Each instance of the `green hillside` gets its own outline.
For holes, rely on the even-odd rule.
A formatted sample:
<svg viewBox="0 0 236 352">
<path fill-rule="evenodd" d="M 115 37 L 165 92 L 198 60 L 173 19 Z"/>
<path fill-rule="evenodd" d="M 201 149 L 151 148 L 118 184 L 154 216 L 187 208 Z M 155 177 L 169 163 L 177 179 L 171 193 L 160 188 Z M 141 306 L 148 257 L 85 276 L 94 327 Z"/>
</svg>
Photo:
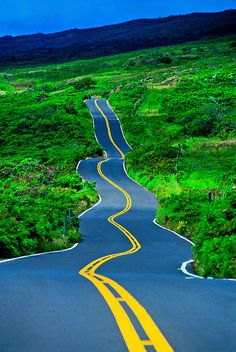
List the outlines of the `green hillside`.
<svg viewBox="0 0 236 352">
<path fill-rule="evenodd" d="M 0 257 L 9 257 L 65 248 L 70 246 L 79 240 L 80 236 L 78 232 L 78 215 L 97 201 L 98 197 L 93 184 L 84 183 L 75 171 L 78 161 L 87 157 L 102 155 L 102 150 L 94 140 L 93 125 L 89 114 L 83 103 L 83 94 L 73 92 L 73 89 L 59 93 L 50 91 L 50 87 L 59 83 L 43 83 L 45 75 L 36 80 L 30 78 L 29 70 L 19 71 L 14 71 L 1 73 L 1 88 L 0 139 L 1 149 L 0 172 L 1 201 L 0 208 Z"/>
<path fill-rule="evenodd" d="M 106 56 L 138 50 L 169 45 L 179 44 L 202 39 L 207 36 L 218 37 L 235 34 L 236 32 L 236 10 L 224 10 L 226 11 L 211 13 L 197 13 L 153 19 L 139 19 L 122 23 L 87 29 L 74 29 L 56 33 L 27 35 L 13 37 L 11 36 L 0 37 L 0 65 L 35 65 L 65 62 L 69 60 L 84 59 Z"/>
<path fill-rule="evenodd" d="M 102 154 L 101 148 L 95 143 L 91 119 L 83 102 L 86 97 L 95 96 L 106 98 L 120 117 L 127 140 L 134 147 L 125 160 L 129 175 L 155 193 L 159 201 L 157 218 L 160 223 L 194 240 L 195 269 L 200 275 L 220 277 L 236 277 L 236 198 L 235 194 L 236 180 L 236 132 L 235 88 L 236 82 L 235 65 L 236 37 L 227 37 L 217 40 L 213 39 L 181 45 L 145 50 L 90 60 L 83 60 L 54 65 L 25 68 L 1 68 L 0 73 L 0 90 L 1 110 L 0 114 L 1 176 L 2 201 L 0 207 L 0 258 L 67 246 L 78 239 L 76 215 L 97 200 L 94 186 L 87 183 L 83 189 L 81 180 L 75 173 L 76 164 L 81 159 Z M 63 234 L 63 218 L 71 210 L 72 218 L 67 217 L 67 232 Z M 208 200 L 208 191 L 212 191 L 212 202 Z"/>
</svg>

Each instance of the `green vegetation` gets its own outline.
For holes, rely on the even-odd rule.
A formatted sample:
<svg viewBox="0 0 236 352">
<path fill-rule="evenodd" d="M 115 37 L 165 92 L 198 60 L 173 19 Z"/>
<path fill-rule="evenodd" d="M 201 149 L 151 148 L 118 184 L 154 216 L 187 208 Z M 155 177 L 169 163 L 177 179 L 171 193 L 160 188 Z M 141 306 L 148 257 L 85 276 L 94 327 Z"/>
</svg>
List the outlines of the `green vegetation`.
<svg viewBox="0 0 236 352">
<path fill-rule="evenodd" d="M 129 142 L 134 148 L 127 157 L 127 168 L 130 175 L 156 194 L 159 201 L 159 207 L 157 217 L 158 222 L 193 240 L 195 244 L 194 251 L 195 269 L 201 276 L 236 277 L 236 185 L 236 115 L 235 96 L 236 92 L 235 55 L 231 39 L 219 41 L 208 41 L 165 49 L 165 56 L 171 58 L 170 63 L 152 68 L 135 82 L 124 85 L 110 97 L 110 102 L 120 116 Z M 136 69 L 140 70 L 156 61 L 156 51 L 151 51 L 149 55 L 143 56 L 136 61 Z M 212 192 L 212 202 L 208 201 L 208 191 Z"/>
<path fill-rule="evenodd" d="M 72 209 L 74 215 L 97 199 L 92 186 L 87 184 L 85 190 L 81 190 L 81 181 L 74 173 L 76 163 L 87 156 L 101 155 L 101 149 L 94 141 L 92 127 L 88 112 L 83 103 L 84 98 L 92 96 L 107 98 L 120 117 L 126 137 L 133 149 L 127 156 L 126 164 L 129 175 L 155 193 L 159 201 L 157 218 L 160 223 L 192 239 L 196 244 L 194 248 L 195 270 L 203 276 L 236 277 L 236 197 L 235 193 L 236 185 L 235 87 L 236 83 L 235 66 L 235 37 L 226 37 L 220 40 L 208 40 L 158 49 L 151 49 L 98 59 L 75 61 L 63 64 L 28 68 L 3 68 L 0 73 L 1 125 L 0 139 L 3 159 L 1 170 L 3 176 L 1 185 L 5 199 L 1 206 L 1 248 L 17 247 L 20 253 L 34 251 L 44 245 L 64 242 L 62 223 L 64 214 Z M 68 231 L 65 241 L 74 242 L 73 229 Z M 208 201 L 208 191 L 212 191 L 212 202 Z M 15 252 L 2 252 L 2 255 L 15 255 Z M 39 241 L 39 247 L 35 247 L 35 240 Z M 8 245 L 9 238 L 13 244 Z"/>
<path fill-rule="evenodd" d="M 0 63 L 3 65 L 35 65 L 64 62 L 77 59 L 86 58 L 86 59 L 111 55 L 149 48 L 184 43 L 201 39 L 206 36 L 217 37 L 235 34 L 235 24 L 236 10 L 227 10 L 222 12 L 212 13 L 198 13 L 154 19 L 143 19 L 131 21 L 114 25 L 82 30 L 74 29 L 56 33 L 46 34 L 40 34 L 16 37 L 8 36 L 0 38 Z"/>
<path fill-rule="evenodd" d="M 94 140 L 93 129 L 90 116 L 83 105 L 83 96 L 72 87 L 62 94 L 53 94 L 56 86 L 53 82 L 43 84 L 38 80 L 31 81 L 5 74 L 1 89 L 6 89 L 1 99 L 0 126 L 0 142 L 1 146 L 0 179 L 1 196 L 0 215 L 0 257 L 10 257 L 57 249 L 66 248 L 79 240 L 78 223 L 77 215 L 97 201 L 97 195 L 93 184 L 86 183 L 82 187 L 82 181 L 76 172 L 76 166 L 79 160 L 89 156 L 101 155 L 102 151 Z"/>
</svg>

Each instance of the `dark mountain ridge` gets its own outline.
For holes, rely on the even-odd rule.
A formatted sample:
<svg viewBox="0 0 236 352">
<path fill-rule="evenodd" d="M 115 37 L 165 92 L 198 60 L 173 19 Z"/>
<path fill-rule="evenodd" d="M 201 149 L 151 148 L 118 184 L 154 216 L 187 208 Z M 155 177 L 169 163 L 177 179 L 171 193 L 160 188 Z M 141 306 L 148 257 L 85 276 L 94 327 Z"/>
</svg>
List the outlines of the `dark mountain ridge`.
<svg viewBox="0 0 236 352">
<path fill-rule="evenodd" d="M 70 59 L 87 58 L 102 56 L 125 52 L 140 49 L 176 44 L 192 41 L 199 40 L 207 36 L 222 36 L 236 33 L 236 10 L 228 10 L 223 12 L 211 13 L 195 13 L 187 15 L 171 16 L 165 18 L 153 19 L 142 19 L 126 22 L 119 24 L 87 29 L 75 29 L 49 34 L 44 34 L 40 33 L 31 35 L 15 36 L 17 37 L 7 36 L 0 38 L 0 64 L 9 64 L 25 62 L 40 62 L 45 63 L 65 61 Z"/>
</svg>

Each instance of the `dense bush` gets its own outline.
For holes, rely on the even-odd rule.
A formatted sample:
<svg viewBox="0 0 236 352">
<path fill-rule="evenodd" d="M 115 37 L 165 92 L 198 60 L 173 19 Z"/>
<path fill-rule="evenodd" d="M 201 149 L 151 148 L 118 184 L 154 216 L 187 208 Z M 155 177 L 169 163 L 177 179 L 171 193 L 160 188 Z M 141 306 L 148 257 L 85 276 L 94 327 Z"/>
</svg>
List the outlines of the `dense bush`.
<svg viewBox="0 0 236 352">
<path fill-rule="evenodd" d="M 197 255 L 195 257 L 195 268 L 198 273 L 203 276 L 213 276 L 222 278 L 231 277 L 235 277 L 236 267 L 235 252 L 236 254 L 236 235 L 230 236 L 218 237 L 209 239 L 202 242 L 200 247 L 197 251 Z"/>
<path fill-rule="evenodd" d="M 0 170 L 1 180 L 0 185 L 2 196 L 1 195 L 0 218 L 0 252 L 1 257 L 10 257 L 42 251 L 64 248 L 79 240 L 78 224 L 77 215 L 96 201 L 97 197 L 94 186 L 87 184 L 86 189 L 82 188 L 82 181 L 76 173 L 68 174 L 65 169 L 60 168 L 53 166 L 47 166 L 32 158 L 28 158 L 17 162 L 0 163 Z M 68 219 L 67 224 L 67 228 L 63 229 L 63 222 L 66 215 Z"/>
<path fill-rule="evenodd" d="M 155 54 L 152 54 L 140 55 L 136 57 L 128 59 L 123 65 L 125 69 L 139 68 L 143 69 L 143 65 L 145 65 L 153 67 L 158 66 L 161 64 L 169 64 L 172 62 L 172 58 L 170 54 L 166 53 L 159 53 Z"/>
<path fill-rule="evenodd" d="M 192 239 L 195 243 L 194 251 L 195 269 L 200 275 L 219 277 L 236 277 L 235 238 L 236 229 L 235 194 L 236 135 L 235 77 L 232 67 L 233 49 L 229 50 L 227 40 L 225 46 L 223 42 L 214 44 L 204 43 L 200 46 L 176 47 L 171 53 L 172 62 L 178 66 L 152 72 L 146 55 L 130 59 L 129 63 L 135 62 L 130 71 L 138 67 L 139 72 L 149 65 L 148 77 L 140 82 L 140 76 L 134 79 L 132 92 L 127 85 L 112 94 L 109 100 L 120 116 L 127 138 L 133 149 L 126 158 L 127 170 L 132 177 L 156 193 L 159 203 L 157 219 L 160 223 Z M 214 201 L 208 202 L 208 190 L 212 191 Z M 221 56 L 223 49 L 227 54 Z M 191 60 L 196 56 L 199 60 Z"/>
<path fill-rule="evenodd" d="M 97 82 L 93 79 L 89 77 L 86 77 L 79 80 L 70 82 L 68 84 L 73 86 L 76 90 L 87 89 L 93 87 L 96 83 Z"/>
<path fill-rule="evenodd" d="M 0 174 L 1 203 L 0 208 L 0 257 L 10 257 L 57 249 L 66 248 L 80 239 L 77 215 L 97 201 L 97 193 L 92 185 L 87 183 L 82 189 L 82 182 L 75 170 L 78 161 L 86 157 L 101 155 L 103 151 L 94 139 L 91 120 L 81 98 L 72 91 L 63 91 L 58 95 L 43 94 L 39 100 L 38 89 L 42 89 L 39 84 L 35 89 L 15 95 L 11 94 L 1 97 L 0 128 L 1 151 Z M 68 223 L 64 226 L 65 216 Z M 51 86 L 48 82 L 47 87 Z"/>
</svg>

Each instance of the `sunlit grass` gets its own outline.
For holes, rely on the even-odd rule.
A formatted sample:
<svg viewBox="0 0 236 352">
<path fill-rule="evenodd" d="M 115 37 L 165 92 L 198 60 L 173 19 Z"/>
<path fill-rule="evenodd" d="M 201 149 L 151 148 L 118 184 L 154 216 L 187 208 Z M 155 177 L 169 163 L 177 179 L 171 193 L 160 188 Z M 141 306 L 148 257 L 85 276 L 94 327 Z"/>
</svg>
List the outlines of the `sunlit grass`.
<svg viewBox="0 0 236 352">
<path fill-rule="evenodd" d="M 158 220 L 163 224 L 197 241 L 196 262 L 200 272 L 204 274 L 209 269 L 205 262 L 206 252 L 201 258 L 201 248 L 213 250 L 214 245 L 219 246 L 220 241 L 202 244 L 210 232 L 212 238 L 230 236 L 235 226 L 235 219 L 233 194 L 236 180 L 236 138 L 235 131 L 236 115 L 235 98 L 236 94 L 235 57 L 235 36 L 224 38 L 144 50 L 89 60 L 77 60 L 65 63 L 33 67 L 17 67 L 0 68 L 0 95 L 3 126 L 0 139 L 3 164 L 10 163 L 17 164 L 20 159 L 33 157 L 48 167 L 56 164 L 63 168 L 63 179 L 59 179 L 59 183 L 67 184 L 67 176 L 71 173 L 79 159 L 101 152 L 94 141 L 92 122 L 83 100 L 92 96 L 107 98 L 119 116 L 127 139 L 133 148 L 126 158 L 127 168 L 130 176 L 156 194 L 159 201 Z M 96 198 L 95 192 L 88 187 L 86 192 L 79 196 L 83 208 Z M 76 83 L 91 77 L 94 83 L 88 87 L 84 86 L 76 87 Z M 36 123 L 41 129 L 46 124 L 53 130 L 44 138 L 46 130 L 37 135 Z M 208 190 L 213 194 L 212 204 L 208 200 Z M 225 248 L 230 248 L 229 243 L 227 239 L 224 243 Z M 28 246 L 31 251 L 33 244 L 29 242 Z M 213 275 L 224 275 L 216 271 Z M 70 192 L 66 186 L 66 192 Z"/>
</svg>

